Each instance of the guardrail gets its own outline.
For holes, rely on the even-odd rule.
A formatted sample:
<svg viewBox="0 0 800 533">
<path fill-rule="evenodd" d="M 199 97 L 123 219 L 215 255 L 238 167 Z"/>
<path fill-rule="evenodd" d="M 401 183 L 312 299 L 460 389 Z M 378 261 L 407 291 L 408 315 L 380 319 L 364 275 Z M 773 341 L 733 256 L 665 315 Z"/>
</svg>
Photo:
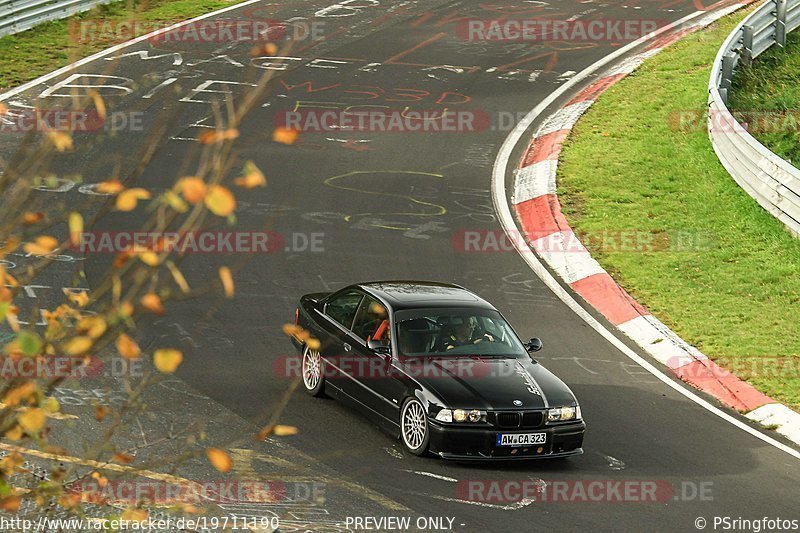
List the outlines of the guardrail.
<svg viewBox="0 0 800 533">
<path fill-rule="evenodd" d="M 715 152 L 726 169 L 738 184 L 764 208 L 786 225 L 794 235 L 800 236 L 800 170 L 768 149 L 749 134 L 744 126 L 739 124 L 726 106 L 735 68 L 743 61 L 751 61 L 774 45 L 785 46 L 787 34 L 800 26 L 800 0 L 768 0 L 741 23 L 728 37 L 720 49 L 713 64 L 709 87 L 708 112 L 708 130 Z"/>
<path fill-rule="evenodd" d="M 109 3 L 113 0 L 0 0 L 0 37 L 25 30 L 44 22 L 64 18 L 90 9 L 98 5 Z"/>
</svg>

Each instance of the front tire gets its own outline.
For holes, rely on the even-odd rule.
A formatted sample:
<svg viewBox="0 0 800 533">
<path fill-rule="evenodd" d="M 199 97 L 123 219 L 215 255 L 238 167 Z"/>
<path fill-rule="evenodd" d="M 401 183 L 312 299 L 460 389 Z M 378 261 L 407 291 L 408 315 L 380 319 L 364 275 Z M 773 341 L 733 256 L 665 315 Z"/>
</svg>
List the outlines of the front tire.
<svg viewBox="0 0 800 533">
<path fill-rule="evenodd" d="M 305 345 L 303 352 L 301 368 L 303 385 L 306 392 L 312 396 L 319 397 L 324 395 L 324 380 L 322 362 L 319 352 L 311 349 Z"/>
<path fill-rule="evenodd" d="M 414 398 L 408 398 L 401 408 L 400 420 L 401 440 L 406 450 L 415 455 L 421 456 L 425 454 L 428 450 L 430 438 L 430 429 L 424 407 L 418 399 Z"/>
</svg>

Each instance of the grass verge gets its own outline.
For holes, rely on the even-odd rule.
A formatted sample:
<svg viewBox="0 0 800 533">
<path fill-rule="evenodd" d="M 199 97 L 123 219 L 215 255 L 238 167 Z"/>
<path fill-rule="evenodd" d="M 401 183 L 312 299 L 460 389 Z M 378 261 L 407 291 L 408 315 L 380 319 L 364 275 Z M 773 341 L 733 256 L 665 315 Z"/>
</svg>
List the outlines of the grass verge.
<svg viewBox="0 0 800 533">
<path fill-rule="evenodd" d="M 91 39 L 80 39 L 80 22 L 102 19 L 110 24 L 105 28 L 112 28 L 114 23 L 134 20 L 144 22 L 143 26 L 178 22 L 237 3 L 240 0 L 128 0 L 98 7 L 66 19 L 45 23 L 21 33 L 0 38 L 0 92 L 14 87 L 120 42 L 128 40 L 134 36 L 121 30 L 117 32 L 106 30 L 95 33 L 101 38 Z"/>
<path fill-rule="evenodd" d="M 796 240 L 733 181 L 715 156 L 702 119 L 692 128 L 676 128 L 678 113 L 705 112 L 710 67 L 720 44 L 744 14 L 736 14 L 723 19 L 709 29 L 690 35 L 661 53 L 605 93 L 576 126 L 567 143 L 559 165 L 558 192 L 568 220 L 606 270 L 640 302 L 687 341 L 773 398 L 800 409 L 800 302 L 800 240 Z M 618 236 L 639 237 L 640 245 L 619 243 Z M 640 244 L 652 237 L 652 247 Z"/>
<path fill-rule="evenodd" d="M 765 122 L 761 128 L 755 123 L 750 129 L 752 134 L 773 152 L 792 162 L 796 166 L 800 165 L 800 95 L 800 29 L 789 35 L 785 49 L 775 46 L 763 54 L 750 66 L 745 65 L 738 69 L 734 77 L 734 82 L 730 97 L 729 108 L 746 114 L 753 113 L 757 116 L 773 118 Z"/>
</svg>

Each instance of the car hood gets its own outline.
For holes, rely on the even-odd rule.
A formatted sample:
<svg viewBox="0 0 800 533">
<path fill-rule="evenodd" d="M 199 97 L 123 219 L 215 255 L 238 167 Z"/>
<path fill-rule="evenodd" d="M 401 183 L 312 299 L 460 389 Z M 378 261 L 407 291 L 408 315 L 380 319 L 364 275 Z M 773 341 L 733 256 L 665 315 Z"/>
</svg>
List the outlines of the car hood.
<svg viewBox="0 0 800 533">
<path fill-rule="evenodd" d="M 526 358 L 463 358 L 423 358 L 405 361 L 400 367 L 423 386 L 435 394 L 449 408 L 473 408 L 491 410 L 513 410 L 538 409 L 576 404 L 575 396 L 563 381 L 541 365 Z M 523 404 L 515 404 L 515 399 Z"/>
</svg>

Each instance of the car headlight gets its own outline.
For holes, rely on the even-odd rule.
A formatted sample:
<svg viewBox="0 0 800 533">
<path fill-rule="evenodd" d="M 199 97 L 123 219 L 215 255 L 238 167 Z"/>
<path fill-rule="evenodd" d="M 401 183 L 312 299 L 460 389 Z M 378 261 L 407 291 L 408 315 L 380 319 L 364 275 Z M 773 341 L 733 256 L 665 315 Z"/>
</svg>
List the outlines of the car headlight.
<svg viewBox="0 0 800 533">
<path fill-rule="evenodd" d="M 561 407 L 548 409 L 547 414 L 547 421 L 550 422 L 566 421 L 580 419 L 580 406 L 567 406 L 565 407 Z"/>
<path fill-rule="evenodd" d="M 471 423 L 486 422 L 486 411 L 474 409 L 470 410 L 466 409 L 457 409 L 453 410 L 449 409 L 442 409 L 436 414 L 435 419 L 442 422 L 469 422 Z"/>
</svg>

